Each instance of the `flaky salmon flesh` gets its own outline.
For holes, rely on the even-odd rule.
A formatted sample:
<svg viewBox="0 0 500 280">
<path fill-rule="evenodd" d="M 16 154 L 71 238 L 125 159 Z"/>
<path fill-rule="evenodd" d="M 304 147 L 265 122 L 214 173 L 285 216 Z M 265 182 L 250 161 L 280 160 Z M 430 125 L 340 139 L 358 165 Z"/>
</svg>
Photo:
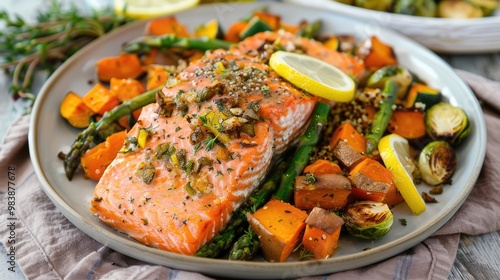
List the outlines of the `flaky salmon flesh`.
<svg viewBox="0 0 500 280">
<path fill-rule="evenodd" d="M 157 94 L 157 102 L 144 107 L 136 124 L 128 133 L 127 141 L 115 159 L 106 170 L 95 188 L 91 209 L 104 222 L 117 230 L 146 245 L 169 251 L 192 256 L 225 226 L 233 213 L 248 197 L 264 178 L 269 170 L 273 159 L 293 144 L 305 130 L 317 99 L 296 88 L 273 72 L 265 62 L 271 50 L 260 38 L 248 39 L 237 47 L 227 51 L 219 50 L 208 53 L 201 59 L 193 62 L 179 74 L 170 77 L 164 89 Z M 248 45 L 260 51 L 249 52 Z M 259 46 L 253 47 L 259 39 Z"/>
</svg>

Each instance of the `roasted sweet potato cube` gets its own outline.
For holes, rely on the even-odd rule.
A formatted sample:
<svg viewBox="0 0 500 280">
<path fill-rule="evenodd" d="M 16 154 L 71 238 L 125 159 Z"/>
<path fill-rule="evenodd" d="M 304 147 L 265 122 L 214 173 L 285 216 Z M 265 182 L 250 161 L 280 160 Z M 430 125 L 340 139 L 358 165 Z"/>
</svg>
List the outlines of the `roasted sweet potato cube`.
<svg viewBox="0 0 500 280">
<path fill-rule="evenodd" d="M 344 208 L 348 203 L 351 190 L 351 182 L 347 177 L 337 174 L 323 174 L 312 177 L 314 178 L 312 181 L 310 176 L 298 176 L 295 181 L 294 188 L 294 203 L 297 208 L 307 210 L 313 209 L 315 207 L 322 207 L 322 208 L 339 210 Z"/>
<path fill-rule="evenodd" d="M 319 159 L 306 166 L 303 171 L 304 174 L 309 173 L 313 174 L 314 176 L 324 174 L 342 174 L 343 172 L 339 166 L 337 164 L 325 159 Z"/>
<path fill-rule="evenodd" d="M 346 168 L 351 169 L 357 164 L 367 157 L 366 156 L 353 149 L 347 142 L 341 140 L 337 142 L 332 151 L 333 155 L 338 159 L 340 163 L 346 167 Z"/>
<path fill-rule="evenodd" d="M 250 225 L 259 237 L 264 258 L 268 261 L 275 262 L 282 262 L 286 260 L 296 246 L 300 243 L 305 225 L 305 221 L 308 216 L 307 213 L 299 209 L 288 203 L 276 199 L 272 199 L 261 208 L 254 212 L 247 214 L 247 219 Z"/>
<path fill-rule="evenodd" d="M 93 110 L 96 114 L 103 115 L 107 111 L 111 110 L 120 103 L 119 99 L 112 94 L 103 84 L 97 83 L 94 87 L 87 92 L 82 99 L 86 106 Z"/>
<path fill-rule="evenodd" d="M 334 213 L 318 207 L 314 207 L 306 220 L 306 226 L 302 241 L 303 246 L 307 249 L 307 251 L 313 254 L 316 259 L 325 259 L 331 257 L 335 252 L 338 246 L 338 242 L 342 226 L 344 223 L 343 219 Z"/>
<path fill-rule="evenodd" d="M 349 175 L 349 178 L 352 184 L 352 195 L 359 200 L 369 200 L 378 202 L 382 202 L 393 184 L 394 175 L 379 162 L 370 158 L 366 158 L 352 169 Z"/>
</svg>

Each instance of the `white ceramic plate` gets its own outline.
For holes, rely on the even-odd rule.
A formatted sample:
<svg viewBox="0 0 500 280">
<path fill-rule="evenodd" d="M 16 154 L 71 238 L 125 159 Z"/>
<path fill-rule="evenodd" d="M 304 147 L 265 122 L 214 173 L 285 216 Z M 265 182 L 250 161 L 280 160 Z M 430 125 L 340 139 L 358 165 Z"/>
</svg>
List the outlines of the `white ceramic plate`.
<svg viewBox="0 0 500 280">
<path fill-rule="evenodd" d="M 61 161 L 56 158 L 59 151 L 68 151 L 78 131 L 70 127 L 57 113 L 62 98 L 70 89 L 82 95 L 92 86 L 89 81 L 96 81 L 94 66 L 97 60 L 106 56 L 114 56 L 119 52 L 121 44 L 142 34 L 145 22 L 136 22 L 116 31 L 84 48 L 70 59 L 54 73 L 41 90 L 33 110 L 29 137 L 30 151 L 35 170 L 48 196 L 63 214 L 74 224 L 91 237 L 117 251 L 143 261 L 175 268 L 200 272 L 210 275 L 225 277 L 285 278 L 330 273 L 369 265 L 397 254 L 419 243 L 440 228 L 456 211 L 465 200 L 475 183 L 484 160 L 486 135 L 483 116 L 477 101 L 470 90 L 444 61 L 420 45 L 392 32 L 379 29 L 373 31 L 365 29 L 363 24 L 351 19 L 315 9 L 277 3 L 268 3 L 269 12 L 280 14 L 285 22 L 296 23 L 303 19 L 311 21 L 321 19 L 330 30 L 357 34 L 360 38 L 373 34 L 394 46 L 400 62 L 429 82 L 431 86 L 439 88 L 452 104 L 463 107 L 470 116 L 472 127 L 472 134 L 458 151 L 458 169 L 453 179 L 453 186 L 447 187 L 444 193 L 438 197 L 440 203 L 427 205 L 429 209 L 419 216 L 413 216 L 406 204 L 402 203 L 394 209 L 395 220 L 406 219 L 409 224 L 405 227 L 396 222 L 392 231 L 382 239 L 375 241 L 367 241 L 346 237 L 341 238 L 339 250 L 332 258 L 326 260 L 277 263 L 267 263 L 259 260 L 246 262 L 192 257 L 167 252 L 145 246 L 115 231 L 97 219 L 89 210 L 89 203 L 92 198 L 94 182 L 82 178 L 78 173 L 71 182 L 66 179 Z M 243 17 L 250 11 L 263 5 L 258 3 L 248 4 L 223 4 L 204 6 L 178 14 L 178 20 L 192 28 L 213 18 L 218 18 L 227 29 L 228 24 Z M 420 186 L 421 191 L 428 190 L 427 186 Z M 369 247 L 368 251 L 362 250 Z"/>
<path fill-rule="evenodd" d="M 500 51 L 500 11 L 497 10 L 494 16 L 475 19 L 452 19 L 421 17 L 389 13 L 371 10 L 348 5 L 337 2 L 333 0 L 285 0 L 285 2 L 296 3 L 311 7 L 319 7 L 326 10 L 360 19 L 366 24 L 367 28 L 375 29 L 382 28 L 390 28 L 399 32 L 417 41 L 431 49 L 437 52 L 448 53 L 479 53 Z"/>
</svg>

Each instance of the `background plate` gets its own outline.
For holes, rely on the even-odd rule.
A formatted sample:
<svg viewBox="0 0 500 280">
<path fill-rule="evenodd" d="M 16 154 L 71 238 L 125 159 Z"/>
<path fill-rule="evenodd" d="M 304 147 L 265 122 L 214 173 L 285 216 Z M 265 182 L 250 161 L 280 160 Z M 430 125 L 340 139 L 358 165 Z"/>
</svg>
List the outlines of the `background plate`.
<svg viewBox="0 0 500 280">
<path fill-rule="evenodd" d="M 62 162 L 56 157 L 59 151 L 68 151 L 78 131 L 70 127 L 57 113 L 61 100 L 70 89 L 82 95 L 96 82 L 95 63 L 99 58 L 117 55 L 123 42 L 141 36 L 146 22 L 137 22 L 119 29 L 87 46 L 72 57 L 53 74 L 41 90 L 33 110 L 29 136 L 30 152 L 35 170 L 48 196 L 61 212 L 74 224 L 91 237 L 117 251 L 143 261 L 175 268 L 200 272 L 210 275 L 233 278 L 237 277 L 246 278 L 250 275 L 256 278 L 286 278 L 330 273 L 369 265 L 397 254 L 413 246 L 428 237 L 444 224 L 456 211 L 464 201 L 471 190 L 479 174 L 485 155 L 486 132 L 483 116 L 478 102 L 470 90 L 445 62 L 428 50 L 416 43 L 390 31 L 366 28 L 366 24 L 340 15 L 335 15 L 323 10 L 287 4 L 268 3 L 269 12 L 280 14 L 284 22 L 297 23 L 304 19 L 310 21 L 322 19 L 326 30 L 345 33 L 354 33 L 361 39 L 373 34 L 392 45 L 401 63 L 425 80 L 432 86 L 440 89 L 452 104 L 463 107 L 470 116 L 472 133 L 458 151 L 458 167 L 451 186 L 439 197 L 439 203 L 428 205 L 428 209 L 419 216 L 412 215 L 407 205 L 403 203 L 393 209 L 395 221 L 393 230 L 382 239 L 375 241 L 364 241 L 354 238 L 342 237 L 338 251 L 332 258 L 326 260 L 277 263 L 267 263 L 259 260 L 248 262 L 191 257 L 163 251 L 145 246 L 115 231 L 97 219 L 88 209 L 95 183 L 77 174 L 71 182 L 65 178 Z M 229 24 L 245 16 L 252 10 L 263 5 L 258 3 L 244 4 L 219 4 L 202 6 L 176 15 L 178 20 L 191 29 L 216 17 L 226 30 Z M 398 219 L 406 219 L 409 223 L 405 227 L 399 224 Z M 428 186 L 419 186 L 421 191 L 428 190 Z M 371 250 L 364 251 L 368 246 Z"/>
<path fill-rule="evenodd" d="M 348 5 L 330 0 L 283 0 L 286 2 L 295 3 L 311 7 L 319 7 L 326 10 L 360 19 L 368 26 L 373 29 L 384 28 L 389 28 L 400 32 L 437 52 L 448 53 L 474 53 L 493 52 L 500 51 L 500 12 L 498 9 L 494 16 L 474 19 L 449 19 L 411 16 L 371 10 Z"/>
</svg>

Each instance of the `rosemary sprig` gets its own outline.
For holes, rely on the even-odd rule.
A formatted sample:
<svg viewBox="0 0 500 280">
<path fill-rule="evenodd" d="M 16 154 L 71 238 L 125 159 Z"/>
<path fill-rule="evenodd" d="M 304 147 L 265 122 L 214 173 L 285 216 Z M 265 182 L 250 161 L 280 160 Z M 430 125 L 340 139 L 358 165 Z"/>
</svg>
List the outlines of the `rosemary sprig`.
<svg viewBox="0 0 500 280">
<path fill-rule="evenodd" d="M 102 11 L 93 11 L 91 15 L 84 14 L 73 6 L 68 9 L 63 9 L 57 0 L 52 0 L 48 10 L 40 12 L 35 23 L 29 24 L 18 15 L 11 16 L 5 11 L 0 11 L 0 22 L 5 22 L 5 29 L 0 32 L 0 68 L 12 77 L 10 91 L 15 99 L 19 97 L 33 101 L 36 93 L 30 93 L 34 74 L 38 70 L 46 71 L 50 75 L 68 58 L 81 48 L 95 39 L 114 29 L 131 21 L 133 19 L 113 14 L 110 9 Z"/>
</svg>

